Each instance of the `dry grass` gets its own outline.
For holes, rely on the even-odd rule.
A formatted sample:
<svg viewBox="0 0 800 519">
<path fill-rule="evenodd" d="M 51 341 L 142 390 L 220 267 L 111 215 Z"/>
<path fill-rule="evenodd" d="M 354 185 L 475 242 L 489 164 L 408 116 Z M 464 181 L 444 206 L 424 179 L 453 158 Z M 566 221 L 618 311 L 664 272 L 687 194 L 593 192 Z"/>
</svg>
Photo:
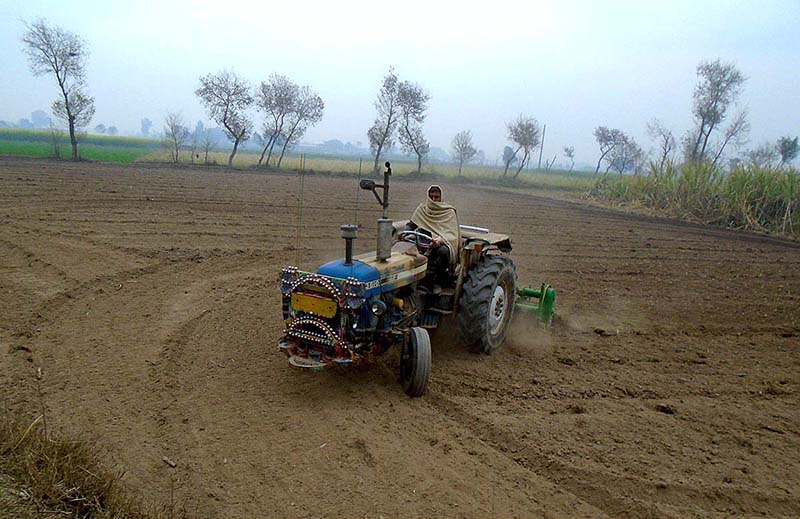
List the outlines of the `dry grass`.
<svg viewBox="0 0 800 519">
<path fill-rule="evenodd" d="M 106 470 L 101 464 L 99 447 L 91 442 L 54 439 L 46 436 L 44 416 L 31 420 L 20 420 L 6 412 L 0 419 L 0 518 L 22 519 L 46 517 L 109 519 L 174 519 L 186 517 L 186 511 L 173 505 L 146 508 L 129 496 L 121 482 L 121 475 Z"/>
</svg>

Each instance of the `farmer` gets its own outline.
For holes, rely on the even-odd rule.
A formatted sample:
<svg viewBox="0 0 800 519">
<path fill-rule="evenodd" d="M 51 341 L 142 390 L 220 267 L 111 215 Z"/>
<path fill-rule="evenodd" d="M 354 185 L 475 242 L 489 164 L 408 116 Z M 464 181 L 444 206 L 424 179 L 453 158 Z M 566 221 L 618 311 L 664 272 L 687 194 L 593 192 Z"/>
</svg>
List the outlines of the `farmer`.
<svg viewBox="0 0 800 519">
<path fill-rule="evenodd" d="M 432 237 L 432 247 L 428 253 L 429 260 L 428 271 L 433 275 L 435 284 L 446 284 L 448 271 L 458 260 L 458 253 L 460 241 L 460 229 L 456 209 L 443 201 L 442 187 L 432 184 L 427 191 L 427 198 L 415 210 L 410 220 L 406 226 L 406 230 L 415 230 Z"/>
</svg>

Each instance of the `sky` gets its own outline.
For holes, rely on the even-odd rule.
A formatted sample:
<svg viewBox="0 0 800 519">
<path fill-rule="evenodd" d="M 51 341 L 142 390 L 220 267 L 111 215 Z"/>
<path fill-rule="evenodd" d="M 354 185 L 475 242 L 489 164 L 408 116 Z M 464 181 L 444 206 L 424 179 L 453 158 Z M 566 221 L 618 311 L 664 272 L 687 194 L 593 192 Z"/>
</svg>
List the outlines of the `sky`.
<svg viewBox="0 0 800 519">
<path fill-rule="evenodd" d="M 255 85 L 275 71 L 316 90 L 325 102 L 324 120 L 307 132 L 304 142 L 315 143 L 330 139 L 366 143 L 366 132 L 376 115 L 374 102 L 382 79 L 391 65 L 401 78 L 418 83 L 432 96 L 424 129 L 432 145 L 447 149 L 457 131 L 471 130 L 475 144 L 493 162 L 507 143 L 505 125 L 523 113 L 546 125 L 544 157 L 562 156 L 562 146 L 574 146 L 577 162 L 591 164 L 599 154 L 592 133 L 596 126 L 616 127 L 635 137 L 645 150 L 654 146 L 645 132 L 648 121 L 658 118 L 679 137 L 692 126 L 691 105 L 698 62 L 718 58 L 735 64 L 748 78 L 738 104 L 750 113 L 750 147 L 800 132 L 800 35 L 800 0 L 724 1 L 717 0 L 656 2 L 647 0 L 483 2 L 420 0 L 389 2 L 340 0 L 335 2 L 213 1 L 91 1 L 0 0 L 0 119 L 15 121 L 38 109 L 48 110 L 58 91 L 53 77 L 33 77 L 19 43 L 27 21 L 43 18 L 84 38 L 89 46 L 88 87 L 96 102 L 95 124 L 115 125 L 124 133 L 137 134 L 142 117 L 149 117 L 159 129 L 168 112 L 180 112 L 186 121 L 209 120 L 194 93 L 202 75 L 229 68 Z M 264 117 L 254 113 L 257 129 Z"/>
</svg>

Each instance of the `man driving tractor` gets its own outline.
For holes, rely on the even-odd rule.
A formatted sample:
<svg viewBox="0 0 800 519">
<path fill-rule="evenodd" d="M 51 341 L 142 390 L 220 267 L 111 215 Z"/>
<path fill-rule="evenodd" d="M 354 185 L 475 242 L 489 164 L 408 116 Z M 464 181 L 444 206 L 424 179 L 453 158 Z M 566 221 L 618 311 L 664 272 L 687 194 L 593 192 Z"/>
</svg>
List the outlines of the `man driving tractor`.
<svg viewBox="0 0 800 519">
<path fill-rule="evenodd" d="M 427 191 L 427 198 L 415 210 L 405 229 L 419 232 L 431 238 L 431 247 L 428 253 L 429 261 L 429 272 L 433 278 L 433 282 L 438 285 L 446 284 L 448 272 L 458 261 L 458 254 L 461 237 L 456 208 L 444 202 L 442 188 L 437 185 L 431 185 Z"/>
</svg>

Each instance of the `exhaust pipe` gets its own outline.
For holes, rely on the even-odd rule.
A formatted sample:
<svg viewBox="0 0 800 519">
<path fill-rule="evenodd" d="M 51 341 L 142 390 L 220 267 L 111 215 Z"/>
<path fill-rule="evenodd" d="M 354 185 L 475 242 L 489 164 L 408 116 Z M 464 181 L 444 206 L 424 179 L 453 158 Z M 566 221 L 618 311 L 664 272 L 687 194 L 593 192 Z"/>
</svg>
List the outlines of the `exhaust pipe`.
<svg viewBox="0 0 800 519">
<path fill-rule="evenodd" d="M 345 260 L 344 265 L 349 266 L 353 264 L 353 240 L 357 238 L 357 234 L 358 226 L 351 224 L 345 224 L 340 226 L 342 238 L 346 241 Z"/>
<path fill-rule="evenodd" d="M 385 261 L 391 257 L 392 237 L 394 229 L 391 220 L 387 218 L 387 211 L 389 204 L 389 180 L 392 173 L 390 162 L 385 162 L 386 171 L 384 173 L 383 196 L 381 203 L 383 210 L 382 216 L 378 221 L 377 246 L 376 256 L 379 261 Z"/>
<path fill-rule="evenodd" d="M 367 179 L 362 179 L 359 184 L 361 189 L 372 191 L 376 199 L 383 209 L 382 217 L 378 221 L 378 226 L 376 256 L 379 261 L 385 261 L 391 257 L 392 238 L 394 230 L 391 220 L 387 218 L 387 211 L 389 204 L 389 180 L 392 173 L 390 162 L 385 162 L 384 183 L 378 186 L 373 180 Z M 378 194 L 377 189 L 383 189 L 383 198 Z"/>
</svg>

